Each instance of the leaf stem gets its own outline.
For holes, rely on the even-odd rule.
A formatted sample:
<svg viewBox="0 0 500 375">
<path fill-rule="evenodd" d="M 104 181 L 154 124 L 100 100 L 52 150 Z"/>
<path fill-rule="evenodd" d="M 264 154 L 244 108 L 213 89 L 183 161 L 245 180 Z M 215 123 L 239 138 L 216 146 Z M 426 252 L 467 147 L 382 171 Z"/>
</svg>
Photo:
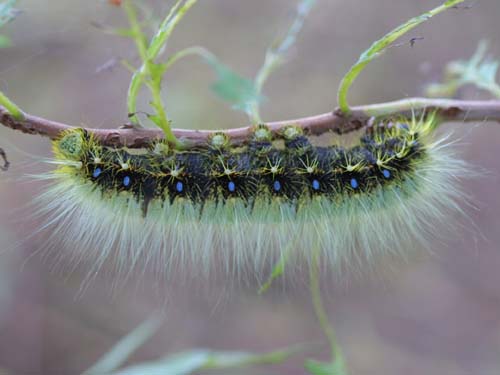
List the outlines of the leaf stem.
<svg viewBox="0 0 500 375">
<path fill-rule="evenodd" d="M 235 368 L 241 368 L 256 365 L 264 365 L 281 364 L 291 357 L 304 351 L 307 345 L 303 344 L 298 344 L 285 349 L 281 349 L 266 353 L 258 354 L 252 354 L 244 353 L 238 354 L 238 352 L 230 352 L 226 355 L 215 352 L 209 357 L 204 365 L 200 367 L 200 370 L 219 370 Z"/>
<path fill-rule="evenodd" d="M 215 61 L 216 59 L 215 55 L 211 52 L 205 48 L 200 46 L 192 46 L 194 47 L 189 47 L 182 50 L 176 53 L 169 57 L 167 61 L 162 65 L 164 72 L 165 72 L 174 64 L 181 59 L 188 56 L 196 55 L 201 57 L 210 62 Z"/>
<path fill-rule="evenodd" d="M 263 285 L 259 288 L 258 293 L 260 295 L 265 293 L 271 286 L 273 282 L 284 274 L 287 263 L 292 251 L 296 245 L 297 240 L 298 236 L 294 236 L 294 237 L 286 247 L 286 248 L 281 251 L 280 258 L 279 260 L 273 267 L 271 274 Z"/>
<path fill-rule="evenodd" d="M 24 114 L 19 107 L 8 98 L 4 93 L 0 91 L 0 105 L 7 109 L 8 112 L 12 115 L 15 120 L 24 120 Z"/>
<path fill-rule="evenodd" d="M 333 327 L 330 323 L 322 300 L 319 277 L 320 272 L 319 267 L 319 249 L 314 249 L 313 257 L 312 257 L 309 270 L 309 287 L 315 314 L 322 329 L 330 345 L 330 352 L 332 360 L 339 375 L 341 374 L 345 375 L 347 372 L 343 355 L 339 344 L 337 340 L 336 333 Z"/>
<path fill-rule="evenodd" d="M 145 75 L 149 74 L 147 56 L 147 43 L 138 20 L 136 12 L 130 1 L 125 1 L 123 5 L 131 27 L 131 34 L 135 43 L 143 64 L 134 74 L 130 83 L 128 92 L 127 105 L 128 111 L 131 116 L 131 121 L 138 123 L 138 119 L 135 113 L 137 112 L 137 97 Z"/>
</svg>

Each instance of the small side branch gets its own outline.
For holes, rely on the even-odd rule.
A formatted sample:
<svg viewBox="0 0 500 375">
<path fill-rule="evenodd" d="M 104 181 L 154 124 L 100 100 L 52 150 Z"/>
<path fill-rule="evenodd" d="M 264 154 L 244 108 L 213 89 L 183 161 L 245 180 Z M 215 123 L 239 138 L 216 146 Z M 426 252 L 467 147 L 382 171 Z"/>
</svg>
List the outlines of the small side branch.
<svg viewBox="0 0 500 375">
<path fill-rule="evenodd" d="M 391 102 L 366 105 L 354 107 L 348 116 L 337 109 L 332 112 L 298 119 L 266 123 L 274 134 L 278 134 L 284 127 L 292 125 L 302 127 L 305 133 L 311 135 L 319 135 L 329 132 L 344 134 L 360 129 L 370 123 L 372 119 L 403 118 L 410 118 L 414 115 L 419 116 L 431 111 L 437 111 L 443 120 L 465 122 L 490 121 L 500 122 L 500 100 L 482 101 L 470 101 L 443 99 L 410 98 Z M 149 145 L 153 141 L 165 137 L 160 129 L 132 128 L 100 129 L 87 128 L 87 131 L 94 134 L 104 146 L 139 148 Z M 14 116 L 5 108 L 0 105 L 0 123 L 9 128 L 31 134 L 36 134 L 55 139 L 59 137 L 62 132 L 77 127 L 26 114 L 21 118 Z M 195 130 L 173 129 L 175 135 L 187 148 L 206 144 L 208 138 L 216 132 L 211 130 Z M 225 133 L 234 145 L 246 142 L 253 131 L 253 126 L 218 131 Z"/>
</svg>

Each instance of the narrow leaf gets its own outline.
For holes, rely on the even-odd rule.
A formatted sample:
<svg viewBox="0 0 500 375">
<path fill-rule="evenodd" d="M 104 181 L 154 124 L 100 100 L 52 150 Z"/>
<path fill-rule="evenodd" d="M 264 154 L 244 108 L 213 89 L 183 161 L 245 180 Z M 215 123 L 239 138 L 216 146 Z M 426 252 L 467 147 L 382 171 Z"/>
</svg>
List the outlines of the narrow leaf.
<svg viewBox="0 0 500 375">
<path fill-rule="evenodd" d="M 252 81 L 239 75 L 217 59 L 213 58 L 209 59 L 205 58 L 205 61 L 213 68 L 217 75 L 217 79 L 215 83 L 211 85 L 212 91 L 220 98 L 232 104 L 234 109 L 249 113 L 251 104 L 257 102 L 261 102 L 264 98 L 259 95 L 258 91 Z"/>
<path fill-rule="evenodd" d="M 192 6 L 196 4 L 197 0 L 188 0 L 181 6 L 183 0 L 178 0 L 172 8 L 160 26 L 157 33 L 153 37 L 148 48 L 148 59 L 153 60 L 156 58 L 163 49 L 168 39 L 175 28 Z"/>
<path fill-rule="evenodd" d="M 307 359 L 304 364 L 304 368 L 312 375 L 346 375 L 348 374 L 342 362 L 337 361 L 333 362 L 322 362 L 311 359 Z"/>
<path fill-rule="evenodd" d="M 343 78 L 340 84 L 338 92 L 338 104 L 342 112 L 347 114 L 351 111 L 347 99 L 347 95 L 351 86 L 358 76 L 372 60 L 381 55 L 387 47 L 403 35 L 409 32 L 422 23 L 428 20 L 434 16 L 464 1 L 465 0 L 448 0 L 441 5 L 421 15 L 411 19 L 394 29 L 383 37 L 372 44 L 366 51 L 361 54 L 359 59 L 351 68 Z"/>
<path fill-rule="evenodd" d="M 213 351 L 201 349 L 197 349 L 183 352 L 168 356 L 157 361 L 152 361 L 129 367 L 113 373 L 113 375 L 142 375 L 146 374 L 151 375 L 193 375 L 202 370 L 223 370 L 235 368 L 240 368 L 255 365 L 278 364 L 283 362 L 292 356 L 304 350 L 304 345 L 297 345 L 297 346 L 262 354 L 257 354 L 248 352 L 230 351 Z"/>
<path fill-rule="evenodd" d="M 188 375 L 202 368 L 209 360 L 210 352 L 206 350 L 195 350 L 179 353 L 156 361 L 146 362 L 135 366 L 131 366 L 113 373 L 113 375 L 167 375 Z"/>
<path fill-rule="evenodd" d="M 153 336 L 160 327 L 162 320 L 159 316 L 154 315 L 139 326 L 123 338 L 107 353 L 95 364 L 84 373 L 84 375 L 100 375 L 109 373 L 115 370 L 123 364 L 130 356 L 134 352 Z"/>
</svg>

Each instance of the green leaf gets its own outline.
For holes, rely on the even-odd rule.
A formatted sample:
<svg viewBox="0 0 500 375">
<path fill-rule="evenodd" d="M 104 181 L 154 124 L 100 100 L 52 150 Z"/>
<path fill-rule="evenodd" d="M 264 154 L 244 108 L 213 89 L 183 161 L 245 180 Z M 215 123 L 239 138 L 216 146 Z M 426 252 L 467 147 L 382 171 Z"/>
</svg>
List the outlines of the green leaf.
<svg viewBox="0 0 500 375">
<path fill-rule="evenodd" d="M 11 0 L 0 3 L 0 28 L 15 19 L 19 12 L 20 11 L 13 7 L 17 0 Z M 4 48 L 9 47 L 12 45 L 10 38 L 4 35 L 0 35 L 0 48 Z"/>
<path fill-rule="evenodd" d="M 304 349 L 304 345 L 298 345 L 292 347 L 261 354 L 256 353 L 232 351 L 212 352 L 209 361 L 204 365 L 203 369 L 224 369 L 235 368 L 254 365 L 277 364 L 283 362 L 293 355 L 299 353 Z"/>
<path fill-rule="evenodd" d="M 134 33 L 131 29 L 127 28 L 114 28 L 112 29 L 108 29 L 104 31 L 107 32 L 107 33 L 123 37 L 129 38 L 133 38 L 135 34 Z"/>
<path fill-rule="evenodd" d="M 275 364 L 280 363 L 302 350 L 304 346 L 298 346 L 262 354 L 256 354 L 247 352 L 229 351 L 223 351 L 219 352 L 201 349 L 197 349 L 183 352 L 168 356 L 159 360 L 147 362 L 120 370 L 113 373 L 112 375 L 142 375 L 146 374 L 151 375 L 194 375 L 197 371 L 206 370 L 222 370 L 255 365 Z"/>
<path fill-rule="evenodd" d="M 132 354 L 155 334 L 160 326 L 162 321 L 160 317 L 154 315 L 139 326 L 123 338 L 107 353 L 95 364 L 84 373 L 84 375 L 100 375 L 109 373 L 120 367 L 130 356 Z"/>
<path fill-rule="evenodd" d="M 212 91 L 220 98 L 232 104 L 233 109 L 245 112 L 251 119 L 255 123 L 260 123 L 259 105 L 266 99 L 261 94 L 264 83 L 273 71 L 283 63 L 284 59 L 284 55 L 287 51 L 295 42 L 298 34 L 302 28 L 305 20 L 316 0 L 301 0 L 298 4 L 296 10 L 296 16 L 293 22 L 284 36 L 275 40 L 268 49 L 265 56 L 264 62 L 253 81 L 238 74 L 221 62 L 211 54 L 198 50 L 199 54 L 203 56 L 206 62 L 212 66 L 217 75 L 217 80 L 211 87 Z M 184 52 L 181 56 L 186 56 Z"/>
<path fill-rule="evenodd" d="M 11 45 L 11 43 L 10 38 L 6 37 L 8 36 L 2 35 L 0 33 L 0 48 L 4 48 L 12 46 Z"/>
<path fill-rule="evenodd" d="M 431 97 L 442 96 L 454 96 L 458 90 L 464 85 L 471 84 L 489 92 L 500 99 L 500 85 L 496 80 L 497 75 L 500 63 L 492 59 L 487 56 L 488 44 L 486 41 L 481 41 L 474 55 L 468 60 L 459 60 L 450 62 L 446 68 L 446 75 L 443 83 L 438 83 L 429 85 L 426 90 L 426 94 Z"/>
<path fill-rule="evenodd" d="M 184 0 L 178 0 L 167 15 L 161 24 L 157 32 L 152 38 L 147 51 L 147 58 L 152 61 L 160 54 L 174 29 L 182 19 L 192 6 L 196 4 L 197 0 L 186 0 L 184 4 L 182 4 Z"/>
<path fill-rule="evenodd" d="M 16 0 L 10 0 L 0 3 L 0 27 L 1 27 L 15 19 L 15 18 L 19 12 L 18 10 L 14 8 L 14 4 L 16 3 Z"/>
<path fill-rule="evenodd" d="M 285 55 L 288 50 L 295 42 L 299 33 L 303 26 L 306 19 L 317 0 L 301 0 L 296 7 L 296 14 L 294 19 L 289 28 L 284 36 L 275 40 L 266 52 L 265 59 L 254 80 L 254 84 L 257 94 L 260 95 L 264 85 L 269 77 L 278 67 L 282 65 L 285 60 Z M 249 116 L 254 123 L 262 123 L 258 100 L 251 103 Z"/>
<path fill-rule="evenodd" d="M 376 41 L 364 52 L 360 56 L 358 60 L 350 69 L 343 78 L 340 84 L 338 92 L 338 104 L 342 112 L 347 114 L 351 111 L 347 99 L 347 95 L 351 86 L 360 73 L 363 71 L 370 62 L 379 56 L 396 40 L 422 23 L 428 20 L 434 16 L 464 1 L 465 0 L 448 0 L 441 5 L 421 15 L 411 19 L 391 31 L 380 39 Z"/>
<path fill-rule="evenodd" d="M 206 350 L 195 350 L 179 353 L 156 361 L 146 362 L 135 366 L 131 366 L 127 368 L 114 372 L 113 375 L 167 375 L 187 375 L 191 374 L 195 371 L 200 370 L 210 359 L 211 352 Z"/>
<path fill-rule="evenodd" d="M 259 354 L 235 351 L 214 351 L 203 349 L 196 349 L 167 356 L 155 361 L 146 362 L 118 370 L 134 352 L 155 334 L 162 323 L 160 316 L 154 315 L 122 339 L 94 365 L 86 371 L 83 375 L 103 375 L 107 374 L 122 375 L 189 375 L 197 371 L 211 369 L 225 369 L 255 365 L 282 363 L 291 356 L 303 351 L 305 346 L 299 345 L 267 353 Z"/>
<path fill-rule="evenodd" d="M 217 81 L 213 84 L 211 86 L 212 91 L 220 98 L 232 104 L 233 108 L 249 114 L 253 103 L 258 103 L 262 101 L 263 97 L 259 93 L 252 81 L 237 74 L 227 66 L 214 58 L 205 58 L 208 64 L 212 66 L 217 76 Z"/>
<path fill-rule="evenodd" d="M 191 7 L 195 5 L 198 0 L 179 0 L 173 5 L 149 43 L 140 23 L 137 16 L 136 7 L 132 4 L 131 0 L 125 0 L 123 5 L 128 18 L 132 33 L 135 42 L 142 61 L 142 65 L 133 75 L 129 87 L 127 99 L 127 105 L 128 113 L 134 114 L 129 118 L 133 122 L 139 124 L 139 120 L 135 114 L 137 113 L 137 99 L 141 86 L 145 83 L 150 90 L 152 97 L 152 105 L 156 110 L 156 114 L 153 122 L 163 131 L 166 140 L 177 147 L 182 147 L 182 143 L 176 137 L 171 128 L 166 108 L 161 94 L 163 73 L 166 69 L 165 65 L 155 63 L 156 58 L 164 51 L 167 42 L 172 32 Z"/>
<path fill-rule="evenodd" d="M 328 362 L 322 362 L 312 359 L 307 359 L 304 364 L 304 368 L 312 375 L 346 375 L 348 374 L 342 361 Z"/>
</svg>

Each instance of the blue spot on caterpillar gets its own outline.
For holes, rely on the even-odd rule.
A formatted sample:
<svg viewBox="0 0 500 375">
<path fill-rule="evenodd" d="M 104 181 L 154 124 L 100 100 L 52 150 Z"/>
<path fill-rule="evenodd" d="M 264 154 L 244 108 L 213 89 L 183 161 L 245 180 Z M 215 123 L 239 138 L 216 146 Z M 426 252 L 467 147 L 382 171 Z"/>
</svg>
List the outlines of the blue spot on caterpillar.
<svg viewBox="0 0 500 375">
<path fill-rule="evenodd" d="M 183 182 L 179 181 L 178 181 L 175 186 L 176 190 L 178 193 L 182 193 L 184 189 L 184 185 Z"/>
<path fill-rule="evenodd" d="M 315 178 L 312 182 L 312 186 L 313 190 L 317 191 L 320 190 L 320 182 L 316 179 Z"/>
<path fill-rule="evenodd" d="M 129 187 L 129 186 L 131 182 L 131 178 L 129 176 L 125 176 L 123 179 L 123 186 L 125 187 Z"/>
<path fill-rule="evenodd" d="M 96 167 L 92 175 L 94 177 L 92 178 L 97 178 L 101 175 L 102 171 L 103 170 L 99 167 Z"/>
<path fill-rule="evenodd" d="M 64 233 L 66 238 L 78 238 L 77 243 L 71 243 L 72 250 L 80 253 L 78 259 L 91 252 L 101 260 L 112 256 L 113 244 L 119 244 L 121 254 L 132 254 L 133 259 L 169 261 L 163 268 L 168 268 L 180 261 L 210 268 L 210 256 L 216 251 L 227 263 L 225 267 L 239 270 L 250 263 L 258 268 L 278 259 L 283 249 L 292 248 L 291 261 L 310 257 L 312 248 L 319 248 L 326 262 L 339 267 L 353 259 L 372 259 L 373 254 L 403 251 L 416 242 L 428 247 L 427 234 L 436 232 L 445 212 L 456 209 L 464 197 L 456 183 L 457 177 L 471 176 L 468 166 L 454 156 L 454 151 L 445 142 L 446 137 L 435 139 L 434 132 L 436 125 L 432 117 L 422 120 L 414 120 L 399 126 L 379 126 L 365 130 L 359 141 L 349 148 L 337 145 L 315 146 L 297 127 L 271 138 L 251 136 L 243 146 L 233 147 L 226 141 L 216 148 L 210 145 L 182 151 L 159 147 L 132 152 L 100 145 L 91 135 L 80 129 L 66 133 L 53 144 L 59 170 L 51 176 L 56 181 L 43 196 L 42 211 L 47 214 L 51 224 L 61 226 L 53 233 Z M 256 131 L 270 135 L 261 125 Z M 127 163 L 126 176 L 123 167 L 124 159 Z M 117 238 L 108 238 L 110 232 Z"/>
<path fill-rule="evenodd" d="M 350 181 L 350 184 L 353 189 L 357 189 L 359 185 L 358 181 L 354 178 L 353 177 Z"/>
</svg>

